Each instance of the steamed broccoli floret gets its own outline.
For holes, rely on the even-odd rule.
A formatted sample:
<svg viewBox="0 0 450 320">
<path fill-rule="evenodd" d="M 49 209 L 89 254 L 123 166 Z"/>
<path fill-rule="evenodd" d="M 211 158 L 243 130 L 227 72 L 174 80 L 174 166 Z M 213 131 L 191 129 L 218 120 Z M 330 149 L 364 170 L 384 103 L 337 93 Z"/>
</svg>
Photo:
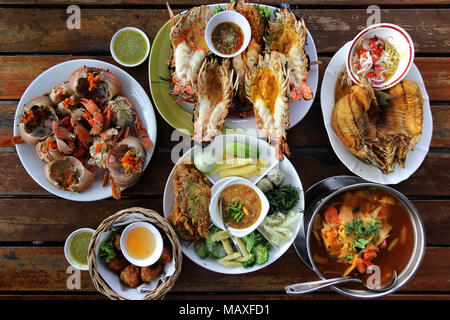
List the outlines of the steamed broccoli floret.
<svg viewBox="0 0 450 320">
<path fill-rule="evenodd" d="M 269 255 L 268 248 L 262 244 L 258 244 L 252 251 L 252 252 L 255 257 L 255 263 L 259 265 L 261 265 L 267 262 L 269 257 Z"/>
<path fill-rule="evenodd" d="M 194 246 L 194 249 L 197 254 L 201 259 L 206 259 L 204 258 L 208 257 L 208 248 L 207 248 L 204 240 L 203 240 L 196 242 Z"/>
</svg>

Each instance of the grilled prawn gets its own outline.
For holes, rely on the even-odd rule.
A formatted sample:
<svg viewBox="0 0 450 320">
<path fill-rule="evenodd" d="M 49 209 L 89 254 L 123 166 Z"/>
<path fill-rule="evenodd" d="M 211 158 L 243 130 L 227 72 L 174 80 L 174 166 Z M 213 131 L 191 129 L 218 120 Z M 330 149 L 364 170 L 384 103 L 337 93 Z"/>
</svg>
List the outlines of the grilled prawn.
<svg viewBox="0 0 450 320">
<path fill-rule="evenodd" d="M 219 133 L 225 122 L 228 114 L 228 110 L 232 102 L 233 92 L 233 72 L 230 67 L 230 60 L 226 59 L 220 64 L 216 58 L 205 59 L 199 73 L 198 81 L 197 100 L 194 107 L 194 135 L 193 139 L 199 143 L 208 141 Z"/>
<path fill-rule="evenodd" d="M 171 78 L 173 86 L 171 90 L 171 95 L 185 95 L 194 97 L 196 93 L 197 79 L 200 68 L 209 50 L 205 40 L 204 34 L 206 26 L 211 16 L 211 11 L 206 5 L 193 8 L 181 16 L 179 20 L 175 23 L 173 15 L 169 7 L 169 13 L 171 18 L 174 23 L 170 33 L 170 39 L 173 50 L 173 56 L 170 62 L 169 68 L 171 69 Z"/>
<path fill-rule="evenodd" d="M 312 99 L 313 95 L 311 88 L 306 83 L 307 78 L 308 60 L 304 49 L 306 40 L 307 30 L 303 19 L 298 20 L 287 4 L 283 4 L 280 10 L 275 12 L 275 19 L 269 23 L 269 27 L 265 36 L 266 48 L 268 52 L 275 50 L 279 52 L 283 63 L 287 63 L 290 77 L 289 81 L 290 89 L 289 97 L 293 100 L 300 100 L 303 98 L 307 100 Z"/>
<path fill-rule="evenodd" d="M 260 57 L 258 65 L 252 71 L 246 75 L 245 82 L 245 86 L 247 98 L 253 103 L 255 118 L 259 129 L 264 131 L 269 141 L 275 145 L 276 155 L 279 160 L 283 159 L 283 152 L 289 155 L 290 153 L 286 140 L 286 131 L 289 126 L 289 106 L 288 101 L 289 75 L 284 66 L 278 52 L 275 51 L 270 54 L 266 54 L 264 57 Z"/>
<path fill-rule="evenodd" d="M 246 117 L 252 108 L 251 104 L 245 96 L 245 75 L 257 65 L 260 53 L 262 52 L 263 39 L 265 23 L 259 12 L 251 5 L 244 0 L 239 0 L 229 3 L 226 9 L 237 11 L 245 17 L 249 23 L 251 28 L 251 38 L 248 47 L 239 55 L 232 58 L 232 65 L 237 77 L 239 87 L 238 88 L 238 92 L 236 96 L 236 101 L 232 111 L 242 117 Z"/>
</svg>

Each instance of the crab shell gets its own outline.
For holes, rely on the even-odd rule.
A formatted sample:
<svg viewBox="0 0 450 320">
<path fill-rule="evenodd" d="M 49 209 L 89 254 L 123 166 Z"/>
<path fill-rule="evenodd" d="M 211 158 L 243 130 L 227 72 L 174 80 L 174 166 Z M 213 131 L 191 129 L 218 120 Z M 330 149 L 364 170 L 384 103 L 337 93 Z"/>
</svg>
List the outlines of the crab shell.
<svg viewBox="0 0 450 320">
<path fill-rule="evenodd" d="M 60 117 L 64 117 L 72 114 L 74 110 L 75 110 L 82 107 L 81 106 L 78 96 L 74 95 L 70 95 L 72 96 L 66 97 L 76 102 L 76 105 L 74 106 L 69 105 L 68 107 L 65 106 L 65 102 L 63 101 L 57 104 L 56 108 L 56 112 Z"/>
<path fill-rule="evenodd" d="M 130 186 L 134 184 L 138 181 L 142 174 L 144 168 L 145 152 L 144 148 L 140 142 L 137 138 L 132 136 L 128 136 L 128 137 L 121 141 L 109 151 L 107 159 L 106 166 L 109 172 L 110 176 L 115 182 L 119 187 L 125 188 Z M 124 156 L 126 152 L 131 149 L 135 151 L 136 156 L 140 161 L 139 169 L 134 170 L 130 173 L 126 173 L 123 168 L 119 159 Z"/>
<path fill-rule="evenodd" d="M 51 136 L 44 139 L 46 140 L 41 141 L 36 144 L 36 149 L 37 153 L 41 160 L 42 160 L 47 163 L 49 163 L 60 158 L 64 156 L 57 147 L 55 150 L 50 147 L 49 142 L 53 142 L 56 143 L 56 139 L 52 136 Z"/>
<path fill-rule="evenodd" d="M 49 112 L 49 115 L 47 119 L 42 119 L 37 127 L 30 130 L 23 121 L 22 119 L 19 124 L 18 127 L 21 137 L 25 142 L 29 144 L 34 145 L 43 140 L 52 134 L 52 126 L 58 119 L 54 109 L 51 101 L 49 97 L 45 96 L 39 96 L 32 99 L 24 105 L 23 110 L 22 117 L 23 118 L 26 112 L 31 110 L 34 106 L 45 110 Z"/>
<path fill-rule="evenodd" d="M 120 81 L 110 72 L 101 68 L 87 67 L 81 67 L 73 72 L 69 77 L 68 86 L 74 91 L 77 96 L 93 100 L 98 104 L 102 105 L 106 102 L 121 94 L 122 90 Z M 96 82 L 93 90 L 89 90 L 88 74 L 91 73 L 95 76 L 99 76 L 99 80 Z"/>
<path fill-rule="evenodd" d="M 95 179 L 95 175 L 84 167 L 82 163 L 76 158 L 71 156 L 65 156 L 45 165 L 44 169 L 45 175 L 50 184 L 55 187 L 62 190 L 76 192 L 82 192 L 88 189 L 93 183 Z M 72 185 L 66 187 L 62 186 L 61 181 L 65 181 L 67 172 L 72 173 L 76 178 Z"/>
<path fill-rule="evenodd" d="M 62 102 L 67 98 L 71 97 L 74 93 L 74 91 L 69 87 L 68 82 L 63 82 L 53 87 L 49 95 L 49 97 L 53 104 L 56 105 Z"/>
<path fill-rule="evenodd" d="M 112 122 L 116 128 L 122 128 L 133 123 L 134 119 L 134 113 L 135 113 L 133 104 L 131 100 L 126 97 L 122 96 L 117 96 L 114 100 L 108 101 L 105 108 L 112 110 Z"/>
</svg>

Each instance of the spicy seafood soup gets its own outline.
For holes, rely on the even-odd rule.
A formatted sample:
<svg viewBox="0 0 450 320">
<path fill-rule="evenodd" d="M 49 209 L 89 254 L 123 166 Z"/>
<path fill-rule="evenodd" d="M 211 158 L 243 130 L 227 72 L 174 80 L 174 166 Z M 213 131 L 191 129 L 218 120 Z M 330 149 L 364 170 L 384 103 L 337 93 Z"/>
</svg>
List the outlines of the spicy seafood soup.
<svg viewBox="0 0 450 320">
<path fill-rule="evenodd" d="M 310 234 L 310 247 L 312 260 L 320 273 L 327 278 L 342 276 L 351 276 L 360 277 L 365 281 L 372 273 L 367 272 L 368 266 L 378 266 L 380 271 L 380 285 L 382 286 L 391 279 L 394 269 L 399 275 L 407 265 L 413 251 L 415 234 L 409 213 L 400 201 L 386 191 L 371 187 L 358 187 L 339 194 L 328 202 L 315 217 Z M 363 286 L 359 284 L 347 285 L 353 288 Z"/>
</svg>

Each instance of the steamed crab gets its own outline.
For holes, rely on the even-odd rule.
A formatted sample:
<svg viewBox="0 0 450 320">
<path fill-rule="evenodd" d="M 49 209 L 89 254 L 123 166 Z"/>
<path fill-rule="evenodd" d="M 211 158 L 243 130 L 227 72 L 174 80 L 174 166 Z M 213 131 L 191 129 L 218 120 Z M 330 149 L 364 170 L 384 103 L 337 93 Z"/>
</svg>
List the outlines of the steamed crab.
<svg viewBox="0 0 450 320">
<path fill-rule="evenodd" d="M 50 99 L 45 96 L 39 96 L 34 98 L 24 105 L 22 115 L 21 115 L 18 127 L 20 134 L 20 136 L 13 137 L 5 139 L 0 142 L 0 147 L 8 147 L 25 142 L 29 144 L 34 145 L 40 141 L 45 139 L 52 134 L 52 126 L 58 119 Z"/>
<path fill-rule="evenodd" d="M 81 67 L 72 73 L 69 78 L 68 85 L 71 90 L 79 97 L 91 100 L 100 105 L 112 99 L 117 95 L 121 94 L 122 90 L 120 82 L 110 71 L 104 69 L 89 67 Z"/>
<path fill-rule="evenodd" d="M 109 175 L 110 182 L 113 196 L 116 200 L 121 198 L 120 188 L 126 188 L 136 183 L 142 174 L 144 168 L 145 154 L 146 156 L 145 150 L 137 138 L 129 135 L 128 137 L 119 142 L 108 151 L 106 158 L 106 171 Z"/>
<path fill-rule="evenodd" d="M 78 192 L 82 192 L 88 189 L 93 183 L 95 179 L 95 175 L 84 167 L 80 160 L 71 156 L 64 156 L 45 165 L 45 175 L 47 179 L 54 187 L 67 191 Z"/>
<path fill-rule="evenodd" d="M 145 156 L 145 148 L 153 148 L 153 143 L 137 114 L 131 101 L 122 95 L 121 85 L 118 79 L 109 71 L 98 68 L 82 67 L 73 72 L 68 81 L 54 86 L 48 95 L 36 97 L 24 105 L 18 128 L 21 135 L 0 141 L 0 147 L 6 147 L 25 142 L 36 146 L 37 155 L 45 162 L 45 175 L 51 185 L 62 190 L 74 192 L 83 192 L 91 186 L 95 179 L 93 172 L 98 168 L 105 168 L 104 187 L 109 179 L 115 199 L 120 199 L 120 187 L 127 187 L 135 183 L 142 173 Z M 143 142 L 129 135 L 131 125 Z"/>
</svg>

